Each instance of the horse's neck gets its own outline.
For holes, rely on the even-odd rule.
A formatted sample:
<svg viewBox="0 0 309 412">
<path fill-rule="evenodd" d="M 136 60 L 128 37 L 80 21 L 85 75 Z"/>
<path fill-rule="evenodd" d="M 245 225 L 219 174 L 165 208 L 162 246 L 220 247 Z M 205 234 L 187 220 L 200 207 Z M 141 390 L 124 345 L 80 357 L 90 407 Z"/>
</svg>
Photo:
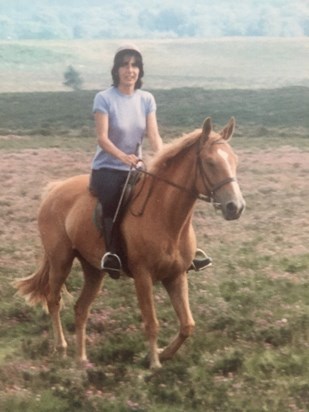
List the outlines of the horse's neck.
<svg viewBox="0 0 309 412">
<path fill-rule="evenodd" d="M 153 212 L 157 214 L 160 213 L 160 222 L 167 228 L 169 227 L 177 230 L 190 223 L 193 211 L 195 200 L 193 193 L 196 172 L 195 174 L 195 156 L 188 154 L 185 156 L 181 156 L 159 175 L 165 180 L 158 179 L 154 185 L 152 198 L 157 201 L 152 202 Z M 168 183 L 169 182 L 176 184 L 177 187 Z"/>
</svg>

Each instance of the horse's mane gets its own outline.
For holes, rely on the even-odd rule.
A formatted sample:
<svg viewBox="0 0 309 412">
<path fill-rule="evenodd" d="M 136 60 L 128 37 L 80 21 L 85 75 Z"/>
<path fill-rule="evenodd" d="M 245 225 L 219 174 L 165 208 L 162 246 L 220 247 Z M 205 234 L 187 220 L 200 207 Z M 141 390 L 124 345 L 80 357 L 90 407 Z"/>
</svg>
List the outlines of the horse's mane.
<svg viewBox="0 0 309 412">
<path fill-rule="evenodd" d="M 190 147 L 197 141 L 201 134 L 201 129 L 196 129 L 196 130 L 188 134 L 183 135 L 181 138 L 176 139 L 172 142 L 163 146 L 163 147 L 153 159 L 151 163 L 149 168 L 151 173 L 157 174 L 161 170 L 163 166 L 169 163 L 169 161 L 185 149 Z"/>
</svg>

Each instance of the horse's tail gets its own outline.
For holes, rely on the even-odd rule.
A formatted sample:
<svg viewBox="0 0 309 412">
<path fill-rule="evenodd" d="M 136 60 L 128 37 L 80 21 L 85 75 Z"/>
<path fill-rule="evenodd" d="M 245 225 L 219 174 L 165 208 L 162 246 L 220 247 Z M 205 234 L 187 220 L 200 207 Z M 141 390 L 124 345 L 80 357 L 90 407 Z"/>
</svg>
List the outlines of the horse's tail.
<svg viewBox="0 0 309 412">
<path fill-rule="evenodd" d="M 45 254 L 44 257 L 38 270 L 33 274 L 27 277 L 15 280 L 12 284 L 17 290 L 17 294 L 24 297 L 27 303 L 31 306 L 33 306 L 40 303 L 47 312 L 47 297 L 49 293 L 49 278 L 50 264 Z"/>
<path fill-rule="evenodd" d="M 49 283 L 50 263 L 45 254 L 38 270 L 30 276 L 18 279 L 12 282 L 13 287 L 17 288 L 17 294 L 25 298 L 26 302 L 31 306 L 34 306 L 38 304 L 41 304 L 44 310 L 48 313 L 47 298 L 50 289 L 49 287 Z M 69 292 L 64 283 L 61 290 L 62 297 L 67 298 L 67 301 L 72 301 L 72 296 Z"/>
</svg>

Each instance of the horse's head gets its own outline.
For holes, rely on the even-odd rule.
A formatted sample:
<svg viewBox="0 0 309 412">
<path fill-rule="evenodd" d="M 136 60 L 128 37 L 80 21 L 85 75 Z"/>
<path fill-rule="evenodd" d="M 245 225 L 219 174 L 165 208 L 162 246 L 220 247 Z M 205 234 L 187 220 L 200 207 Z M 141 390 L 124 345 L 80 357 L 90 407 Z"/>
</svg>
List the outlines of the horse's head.
<svg viewBox="0 0 309 412">
<path fill-rule="evenodd" d="M 230 220 L 238 219 L 245 207 L 245 203 L 236 178 L 237 158 L 228 142 L 232 136 L 235 126 L 235 119 L 231 118 L 225 127 L 218 133 L 213 131 L 211 119 L 207 118 L 204 122 L 201 135 L 199 141 L 199 148 L 198 157 L 199 171 L 198 188 L 200 192 L 210 196 L 213 201 L 215 206 L 221 209 L 225 219 Z"/>
</svg>

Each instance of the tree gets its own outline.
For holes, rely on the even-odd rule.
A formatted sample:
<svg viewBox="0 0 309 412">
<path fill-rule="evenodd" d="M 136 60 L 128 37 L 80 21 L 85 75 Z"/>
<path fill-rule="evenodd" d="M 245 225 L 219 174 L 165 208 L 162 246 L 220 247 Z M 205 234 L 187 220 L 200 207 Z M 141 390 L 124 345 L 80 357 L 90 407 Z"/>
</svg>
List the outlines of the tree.
<svg viewBox="0 0 309 412">
<path fill-rule="evenodd" d="M 75 91 L 80 90 L 83 82 L 83 80 L 80 75 L 78 71 L 75 70 L 73 66 L 69 65 L 67 69 L 64 74 L 64 79 L 66 80 L 62 83 L 66 86 L 71 88 Z"/>
</svg>

